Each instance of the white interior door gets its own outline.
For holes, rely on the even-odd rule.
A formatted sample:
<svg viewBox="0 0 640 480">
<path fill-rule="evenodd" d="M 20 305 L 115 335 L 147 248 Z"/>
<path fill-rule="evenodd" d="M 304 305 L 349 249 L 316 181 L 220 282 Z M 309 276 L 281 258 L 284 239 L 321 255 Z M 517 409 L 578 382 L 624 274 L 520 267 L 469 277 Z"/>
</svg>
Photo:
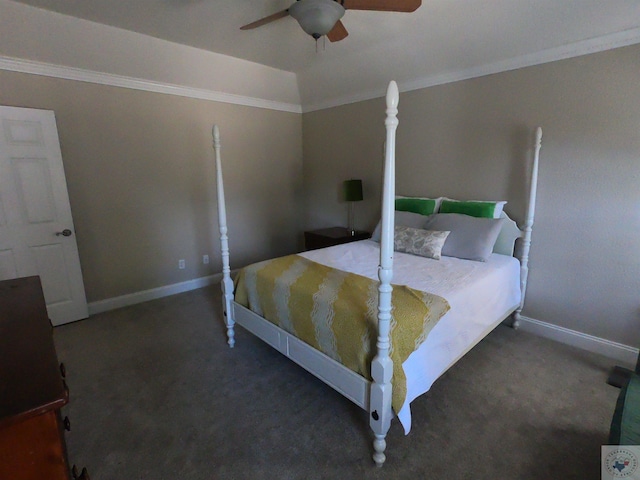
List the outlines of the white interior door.
<svg viewBox="0 0 640 480">
<path fill-rule="evenodd" d="M 88 317 L 87 305 L 61 154 L 54 112 L 41 110 L 0 106 L 0 280 L 36 275 L 40 276 L 50 319 L 56 325 Z"/>
</svg>

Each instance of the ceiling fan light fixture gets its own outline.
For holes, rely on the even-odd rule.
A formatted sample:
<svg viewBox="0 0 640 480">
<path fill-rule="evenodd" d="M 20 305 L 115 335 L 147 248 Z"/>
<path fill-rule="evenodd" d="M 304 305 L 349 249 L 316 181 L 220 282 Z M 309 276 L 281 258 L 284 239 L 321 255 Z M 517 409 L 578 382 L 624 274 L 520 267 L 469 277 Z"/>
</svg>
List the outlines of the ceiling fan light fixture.
<svg viewBox="0 0 640 480">
<path fill-rule="evenodd" d="M 345 13 L 345 9 L 340 4 L 333 0 L 297 0 L 289 9 L 290 16 L 297 20 L 303 30 L 314 38 L 317 39 L 324 35 L 328 34 Z"/>
</svg>

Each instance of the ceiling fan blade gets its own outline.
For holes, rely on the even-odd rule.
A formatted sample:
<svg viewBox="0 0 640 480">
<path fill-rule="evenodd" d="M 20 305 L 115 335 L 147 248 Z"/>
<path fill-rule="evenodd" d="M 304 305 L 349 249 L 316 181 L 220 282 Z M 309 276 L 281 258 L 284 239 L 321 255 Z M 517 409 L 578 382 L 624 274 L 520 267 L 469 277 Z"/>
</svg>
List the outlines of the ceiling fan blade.
<svg viewBox="0 0 640 480">
<path fill-rule="evenodd" d="M 285 17 L 289 15 L 288 9 L 281 11 L 273 14 L 251 23 L 240 27 L 241 30 L 247 30 L 256 28 L 274 21 Z"/>
<path fill-rule="evenodd" d="M 327 38 L 332 42 L 336 42 L 342 40 L 348 36 L 348 33 L 342 22 L 339 19 L 333 28 L 327 35 Z"/>
<path fill-rule="evenodd" d="M 413 12 L 421 6 L 422 0 L 341 0 L 343 1 L 338 0 L 345 9 L 358 10 L 372 10 L 379 11 L 402 12 Z"/>
</svg>

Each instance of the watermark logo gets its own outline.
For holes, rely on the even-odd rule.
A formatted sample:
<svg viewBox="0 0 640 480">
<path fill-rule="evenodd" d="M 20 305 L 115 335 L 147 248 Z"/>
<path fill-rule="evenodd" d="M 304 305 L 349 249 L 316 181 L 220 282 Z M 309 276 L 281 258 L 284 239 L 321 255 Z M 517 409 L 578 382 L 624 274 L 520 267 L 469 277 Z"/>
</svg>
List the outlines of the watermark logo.
<svg viewBox="0 0 640 480">
<path fill-rule="evenodd" d="M 631 446 L 604 445 L 602 448 L 602 480 L 626 479 L 629 480 L 640 480 L 640 470 L 639 466 L 640 452 L 640 446 L 631 445 Z"/>
</svg>

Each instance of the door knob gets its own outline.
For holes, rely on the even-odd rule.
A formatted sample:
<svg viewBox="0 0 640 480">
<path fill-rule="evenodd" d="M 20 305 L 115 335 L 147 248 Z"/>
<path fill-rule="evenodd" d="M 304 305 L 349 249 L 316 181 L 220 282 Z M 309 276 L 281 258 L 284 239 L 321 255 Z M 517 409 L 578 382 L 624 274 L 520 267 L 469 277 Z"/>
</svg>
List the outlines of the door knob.
<svg viewBox="0 0 640 480">
<path fill-rule="evenodd" d="M 60 235 L 67 237 L 72 235 L 72 231 L 68 229 L 64 229 L 62 232 L 56 232 L 56 236 L 62 236 Z"/>
</svg>

